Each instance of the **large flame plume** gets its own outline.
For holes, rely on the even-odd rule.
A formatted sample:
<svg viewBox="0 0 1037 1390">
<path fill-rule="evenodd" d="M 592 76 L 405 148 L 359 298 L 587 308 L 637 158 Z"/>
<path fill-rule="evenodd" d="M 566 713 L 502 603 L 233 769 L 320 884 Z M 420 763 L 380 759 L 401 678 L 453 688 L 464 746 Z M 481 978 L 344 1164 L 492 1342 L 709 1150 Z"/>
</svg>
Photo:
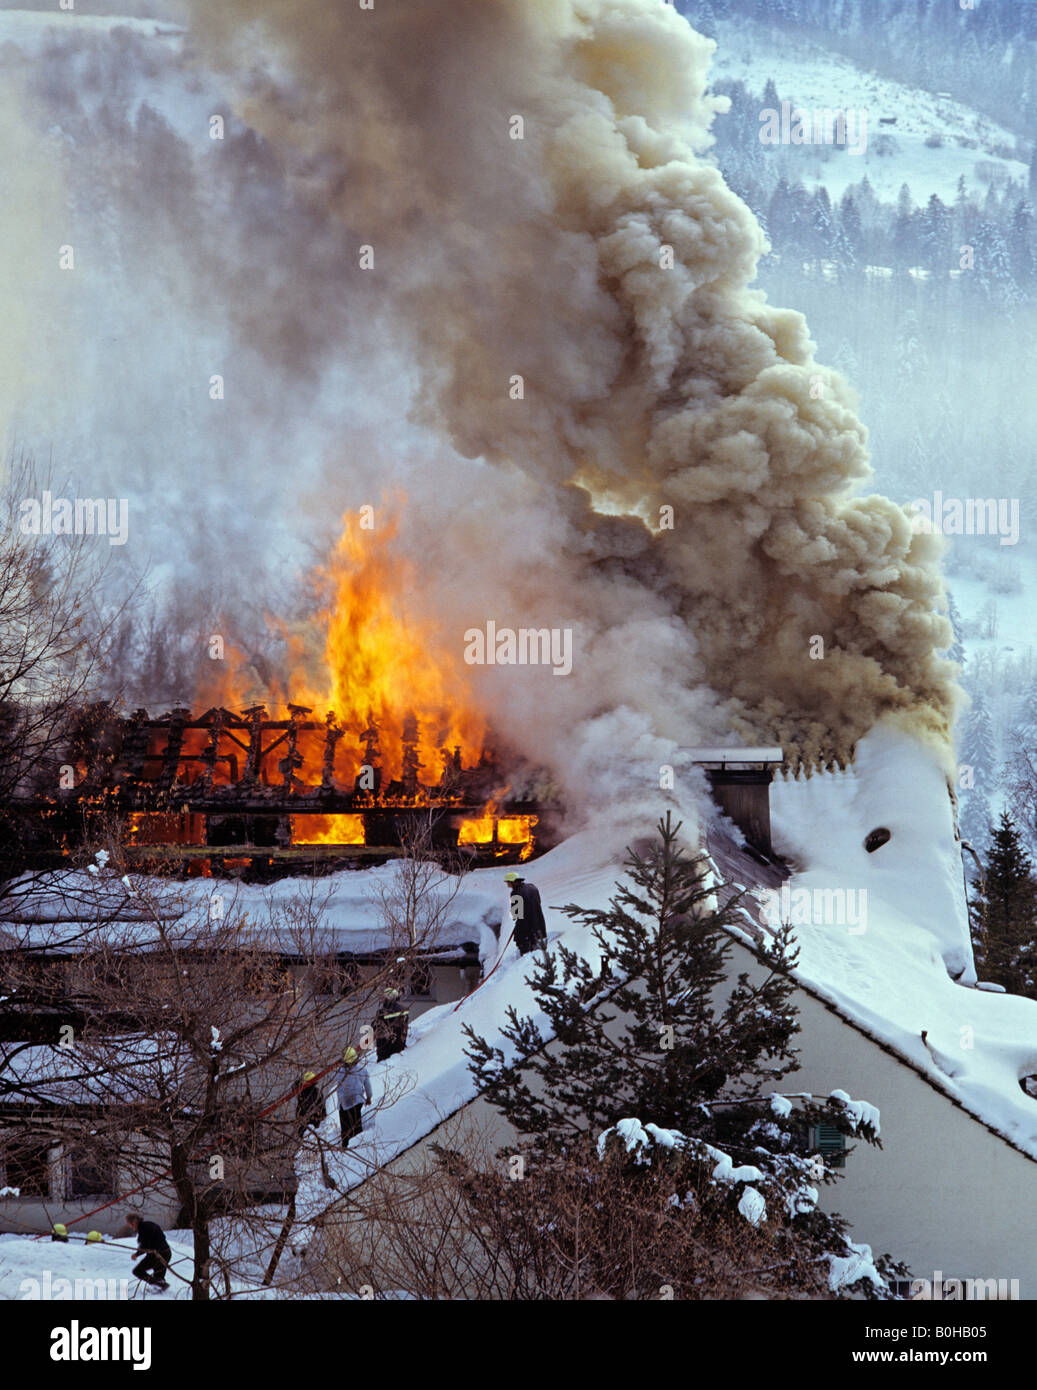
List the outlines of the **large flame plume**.
<svg viewBox="0 0 1037 1390">
<path fill-rule="evenodd" d="M 343 733 L 344 749 L 338 759 L 352 769 L 345 778 L 350 783 L 368 756 L 384 771 L 386 779 L 401 777 L 409 744 L 423 782 L 439 782 L 446 761 L 459 759 L 465 766 L 476 764 L 486 751 L 487 721 L 478 709 L 469 674 L 457 651 L 423 615 L 408 607 L 408 596 L 421 581 L 413 560 L 393 545 L 397 529 L 392 519 L 374 524 L 373 514 L 346 514 L 342 534 L 331 555 L 311 576 L 312 609 L 303 622 L 288 625 L 273 614 L 268 621 L 280 627 L 287 652 L 284 674 L 260 681 L 237 649 L 226 651 L 200 693 L 203 702 L 238 709 L 264 699 L 282 712 L 292 704 L 304 706 L 323 720 L 331 712 Z M 321 735 L 309 736 L 310 765 L 319 771 Z"/>
</svg>

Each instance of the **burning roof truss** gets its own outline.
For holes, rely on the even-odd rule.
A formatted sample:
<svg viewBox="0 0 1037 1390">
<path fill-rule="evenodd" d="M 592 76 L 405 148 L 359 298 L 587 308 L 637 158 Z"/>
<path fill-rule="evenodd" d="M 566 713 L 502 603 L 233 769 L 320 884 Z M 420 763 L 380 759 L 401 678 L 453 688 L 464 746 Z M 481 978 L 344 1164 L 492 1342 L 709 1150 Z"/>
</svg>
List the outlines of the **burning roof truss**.
<svg viewBox="0 0 1037 1390">
<path fill-rule="evenodd" d="M 513 797 L 493 751 L 483 750 L 476 765 L 464 766 L 460 748 L 439 748 L 442 764 L 436 781 L 420 759 L 418 722 L 413 715 L 404 719 L 395 776 L 385 770 L 378 724 L 370 719 L 359 732 L 359 747 L 349 759 L 347 732 L 331 712 L 320 722 L 305 705 L 288 704 L 288 718 L 272 718 L 262 704 L 239 711 L 213 707 L 197 718 L 182 706 L 155 720 L 142 708 L 126 719 L 102 712 L 75 744 L 75 786 L 48 797 L 28 796 L 6 808 L 22 816 L 42 815 L 57 829 L 82 816 L 114 820 L 124 826 L 124 847 L 130 859 L 160 858 L 210 864 L 292 861 L 344 857 L 364 860 L 401 854 L 420 822 L 438 850 L 458 849 L 475 859 L 521 859 L 531 854 L 539 808 L 529 796 Z"/>
</svg>

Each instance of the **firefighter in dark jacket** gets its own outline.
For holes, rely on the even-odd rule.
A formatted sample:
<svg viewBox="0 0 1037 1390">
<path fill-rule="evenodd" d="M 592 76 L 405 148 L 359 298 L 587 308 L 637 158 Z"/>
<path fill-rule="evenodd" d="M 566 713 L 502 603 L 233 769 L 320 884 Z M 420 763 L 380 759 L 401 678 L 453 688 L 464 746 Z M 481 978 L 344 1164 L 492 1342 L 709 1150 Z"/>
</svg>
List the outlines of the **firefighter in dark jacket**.
<svg viewBox="0 0 1037 1390">
<path fill-rule="evenodd" d="M 141 1219 L 139 1215 L 131 1212 L 126 1214 L 126 1223 L 136 1238 L 138 1247 L 133 1257 L 145 1256 L 133 1269 L 133 1274 L 142 1281 L 163 1291 L 169 1288 L 165 1276 L 171 1257 L 171 1250 L 160 1226 L 153 1222 Z"/>
<path fill-rule="evenodd" d="M 539 893 L 535 886 L 525 881 L 518 873 L 513 871 L 505 875 L 510 891 L 510 914 L 514 924 L 514 941 L 522 956 L 535 949 L 545 948 L 547 944 L 547 931 Z"/>
<path fill-rule="evenodd" d="M 324 1119 L 326 1112 L 325 1098 L 316 1083 L 315 1072 L 307 1071 L 302 1080 L 302 1088 L 297 1096 L 296 1109 L 299 1138 L 303 1137 L 307 1127 L 311 1126 L 318 1130 Z"/>
<path fill-rule="evenodd" d="M 374 1032 L 377 1060 L 381 1061 L 405 1049 L 409 1024 L 409 1010 L 401 1003 L 401 990 L 390 986 L 385 991 L 383 1000 L 377 1011 L 374 1023 Z"/>
</svg>

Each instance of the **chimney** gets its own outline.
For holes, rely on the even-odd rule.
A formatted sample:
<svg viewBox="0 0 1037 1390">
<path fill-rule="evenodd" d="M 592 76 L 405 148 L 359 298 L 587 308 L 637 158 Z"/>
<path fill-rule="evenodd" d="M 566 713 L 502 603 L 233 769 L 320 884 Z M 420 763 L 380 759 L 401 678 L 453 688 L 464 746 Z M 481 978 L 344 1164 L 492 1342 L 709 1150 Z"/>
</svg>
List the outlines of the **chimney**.
<svg viewBox="0 0 1037 1390">
<path fill-rule="evenodd" d="M 721 811 L 733 821 L 743 833 L 749 846 L 768 858 L 772 858 L 769 789 L 775 771 L 784 763 L 783 750 L 779 747 L 752 747 L 748 748 L 695 748 L 684 750 L 690 753 L 694 764 L 703 767 L 709 780 L 714 799 Z"/>
</svg>

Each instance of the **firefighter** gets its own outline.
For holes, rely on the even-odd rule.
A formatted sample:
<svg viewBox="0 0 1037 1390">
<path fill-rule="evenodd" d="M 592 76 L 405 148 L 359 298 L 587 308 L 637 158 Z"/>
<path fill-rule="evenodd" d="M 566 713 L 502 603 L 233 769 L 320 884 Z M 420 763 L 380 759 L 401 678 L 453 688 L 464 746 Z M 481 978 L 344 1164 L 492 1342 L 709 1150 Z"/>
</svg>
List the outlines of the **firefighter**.
<svg viewBox="0 0 1037 1390">
<path fill-rule="evenodd" d="M 340 1119 L 342 1147 L 347 1149 L 350 1139 L 360 1134 L 362 1130 L 361 1112 L 364 1104 L 370 1104 L 372 1100 L 372 1091 L 367 1070 L 355 1048 L 351 1046 L 346 1048 L 343 1057 L 344 1068 L 337 1089 Z"/>
<path fill-rule="evenodd" d="M 541 904 L 539 892 L 533 884 L 526 882 L 517 872 L 511 871 L 504 876 L 510 887 L 510 914 L 514 924 L 514 940 L 522 956 L 533 950 L 546 948 L 547 942 L 546 924 Z"/>
<path fill-rule="evenodd" d="M 157 1223 L 141 1219 L 137 1212 L 126 1213 L 126 1223 L 136 1238 L 138 1247 L 132 1257 L 145 1256 L 131 1271 L 137 1278 L 161 1291 L 168 1290 L 168 1285 L 165 1276 L 171 1257 L 171 1251 L 163 1231 Z"/>
<path fill-rule="evenodd" d="M 409 1010 L 401 1003 L 401 989 L 389 986 L 385 991 L 383 1000 L 377 1011 L 374 1023 L 374 1035 L 376 1046 L 377 1060 L 381 1061 L 405 1049 L 409 1024 Z"/>
<path fill-rule="evenodd" d="M 325 1104 L 324 1097 L 319 1087 L 315 1085 L 316 1077 L 315 1072 L 307 1071 L 302 1079 L 302 1088 L 297 1097 L 296 1110 L 299 1138 L 303 1137 L 308 1126 L 318 1129 L 325 1117 Z"/>
</svg>

